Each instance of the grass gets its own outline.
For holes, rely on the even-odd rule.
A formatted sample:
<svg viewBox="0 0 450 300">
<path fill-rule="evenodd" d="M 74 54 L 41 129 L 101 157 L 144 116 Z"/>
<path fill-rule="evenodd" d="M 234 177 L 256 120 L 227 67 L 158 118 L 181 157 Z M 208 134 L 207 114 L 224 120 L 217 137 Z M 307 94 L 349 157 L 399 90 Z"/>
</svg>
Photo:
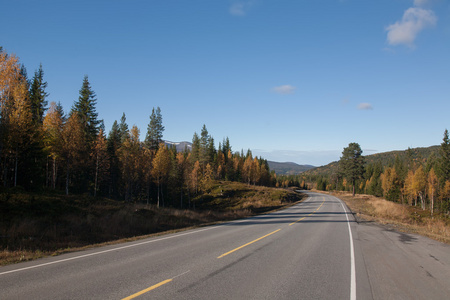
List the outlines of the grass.
<svg viewBox="0 0 450 300">
<path fill-rule="evenodd" d="M 54 194 L 32 194 L 19 191 L 0 193 L 0 266 L 83 249 L 95 246 L 129 241 L 224 221 L 242 218 L 282 208 L 301 200 L 302 195 L 290 190 L 253 186 L 240 183 L 218 181 L 213 184 L 209 192 L 191 200 L 196 209 L 158 208 L 154 205 L 148 205 L 136 203 L 126 203 L 103 198 L 96 198 L 85 196 L 66 196 Z"/>
<path fill-rule="evenodd" d="M 353 197 L 351 193 L 341 192 L 331 194 L 343 200 L 356 216 L 358 220 L 374 221 L 383 224 L 387 224 L 402 232 L 419 234 L 445 243 L 450 244 L 450 219 L 447 215 L 437 214 L 432 215 L 428 210 L 422 210 L 421 208 L 397 203 L 373 196 L 367 195 L 356 195 Z"/>
</svg>

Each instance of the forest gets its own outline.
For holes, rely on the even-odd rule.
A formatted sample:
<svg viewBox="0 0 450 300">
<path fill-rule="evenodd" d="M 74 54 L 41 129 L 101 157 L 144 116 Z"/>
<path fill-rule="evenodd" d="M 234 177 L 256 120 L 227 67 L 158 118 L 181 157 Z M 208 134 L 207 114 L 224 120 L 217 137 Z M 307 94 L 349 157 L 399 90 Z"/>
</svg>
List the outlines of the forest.
<svg viewBox="0 0 450 300">
<path fill-rule="evenodd" d="M 355 192 L 359 194 L 366 194 L 384 198 L 394 202 L 419 207 L 423 210 L 428 210 L 431 214 L 440 213 L 449 214 L 450 206 L 450 142 L 448 130 L 445 130 L 440 146 L 433 146 L 426 148 L 419 148 L 376 154 L 368 156 L 361 156 L 361 171 L 355 174 Z M 340 161 L 335 162 L 323 167 L 314 169 L 297 176 L 291 176 L 290 181 L 292 185 L 304 184 L 322 191 L 352 191 L 353 187 L 350 177 L 343 163 L 344 151 Z"/>
<path fill-rule="evenodd" d="M 192 141 L 192 148 L 178 153 L 175 147 L 168 147 L 163 140 L 164 129 L 160 107 L 153 108 L 145 135 L 145 139 L 141 140 L 141 130 L 135 126 L 128 128 L 125 112 L 119 121 L 114 122 L 108 134 L 96 110 L 97 98 L 87 75 L 83 78 L 78 98 L 67 113 L 60 103 L 48 102 L 47 84 L 41 64 L 30 80 L 25 68 L 14 54 L 8 54 L 0 46 L 0 189 L 22 189 L 26 191 L 57 191 L 67 194 L 83 194 L 106 197 L 127 202 L 137 202 L 169 207 L 190 207 L 192 199 L 210 191 L 212 180 L 238 181 L 253 185 L 278 186 L 275 173 L 270 171 L 266 160 L 253 156 L 250 150 L 233 153 L 228 137 L 216 148 L 214 139 L 203 124 L 200 134 L 194 133 Z"/>
</svg>

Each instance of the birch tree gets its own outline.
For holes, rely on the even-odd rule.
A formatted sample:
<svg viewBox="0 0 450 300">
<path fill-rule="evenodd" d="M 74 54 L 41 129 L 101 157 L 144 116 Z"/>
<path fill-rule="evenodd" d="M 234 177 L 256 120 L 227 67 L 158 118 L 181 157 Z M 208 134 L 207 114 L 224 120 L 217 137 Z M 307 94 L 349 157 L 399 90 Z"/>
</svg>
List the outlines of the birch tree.
<svg viewBox="0 0 450 300">
<path fill-rule="evenodd" d="M 427 181 L 428 194 L 430 198 L 431 205 L 430 209 L 432 215 L 434 212 L 435 198 L 437 194 L 438 184 L 438 179 L 433 168 L 429 171 Z"/>
</svg>

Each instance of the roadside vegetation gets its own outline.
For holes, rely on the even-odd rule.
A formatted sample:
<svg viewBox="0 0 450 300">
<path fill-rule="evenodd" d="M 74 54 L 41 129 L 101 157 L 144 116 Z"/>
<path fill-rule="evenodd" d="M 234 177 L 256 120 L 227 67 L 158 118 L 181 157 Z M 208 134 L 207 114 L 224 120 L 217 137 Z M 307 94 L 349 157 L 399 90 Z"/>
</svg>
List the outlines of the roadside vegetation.
<svg viewBox="0 0 450 300">
<path fill-rule="evenodd" d="M 58 193 L 37 194 L 12 189 L 0 194 L 0 234 L 1 238 L 0 265 L 8 264 L 82 249 L 91 245 L 105 243 L 115 243 L 145 237 L 152 234 L 157 234 L 246 217 L 278 209 L 301 200 L 302 195 L 291 190 L 271 188 L 226 181 L 214 181 L 209 192 L 192 199 L 192 209 L 162 208 L 153 204 L 131 203 L 86 195 L 68 196 Z"/>
<path fill-rule="evenodd" d="M 391 226 L 395 229 L 403 232 L 419 234 L 445 243 L 450 244 L 450 218 L 444 214 L 437 214 L 431 215 L 430 211 L 421 209 L 420 207 L 411 206 L 406 204 L 394 203 L 394 202 L 370 195 L 357 195 L 353 196 L 351 192 L 331 192 L 329 193 L 343 200 L 352 211 L 359 222 L 364 221 L 372 221 Z"/>
<path fill-rule="evenodd" d="M 82 79 L 79 96 L 68 111 L 60 103 L 50 102 L 42 64 L 29 79 L 27 70 L 15 54 L 9 54 L 0 45 L 0 261 L 18 261 L 59 252 L 63 249 L 76 249 L 92 244 L 172 230 L 243 217 L 279 208 L 299 198 L 294 193 L 271 188 L 281 186 L 274 172 L 269 169 L 267 160 L 254 156 L 251 151 L 233 151 L 228 136 L 218 146 L 204 124 L 199 134 L 193 133 L 192 147 L 181 149 L 163 140 L 164 129 L 161 110 L 158 106 L 148 112 L 149 123 L 143 135 L 137 126 L 129 127 L 125 114 L 107 131 L 96 109 L 98 99 L 87 75 Z"/>
</svg>

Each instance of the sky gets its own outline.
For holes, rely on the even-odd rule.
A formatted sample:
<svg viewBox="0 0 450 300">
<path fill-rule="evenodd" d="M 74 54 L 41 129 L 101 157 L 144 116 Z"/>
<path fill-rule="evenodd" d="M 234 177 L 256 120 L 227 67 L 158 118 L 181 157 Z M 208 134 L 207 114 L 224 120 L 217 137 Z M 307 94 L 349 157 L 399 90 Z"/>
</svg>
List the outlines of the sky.
<svg viewBox="0 0 450 300">
<path fill-rule="evenodd" d="M 251 149 L 253 154 L 269 160 L 319 166 L 338 160 L 344 147 L 353 142 L 359 143 L 364 155 L 441 144 L 445 129 L 450 127 L 450 1 L 446 0 L 105 0 L 52 0 L 10 0 L 0 5 L 0 44 L 7 53 L 16 55 L 27 69 L 30 79 L 42 63 L 50 101 L 60 102 L 67 113 L 78 98 L 83 79 L 86 74 L 97 97 L 97 111 L 107 130 L 125 113 L 129 127 L 137 125 L 144 140 L 152 108 L 160 107 L 165 128 L 163 138 L 172 142 L 191 141 L 196 131 L 199 135 L 204 124 L 217 145 L 227 136 L 234 151 Z"/>
</svg>

